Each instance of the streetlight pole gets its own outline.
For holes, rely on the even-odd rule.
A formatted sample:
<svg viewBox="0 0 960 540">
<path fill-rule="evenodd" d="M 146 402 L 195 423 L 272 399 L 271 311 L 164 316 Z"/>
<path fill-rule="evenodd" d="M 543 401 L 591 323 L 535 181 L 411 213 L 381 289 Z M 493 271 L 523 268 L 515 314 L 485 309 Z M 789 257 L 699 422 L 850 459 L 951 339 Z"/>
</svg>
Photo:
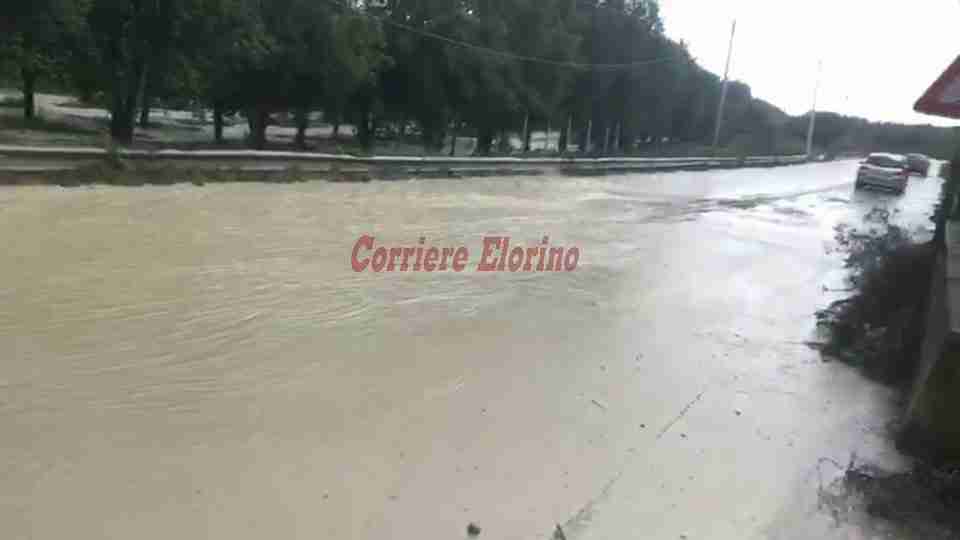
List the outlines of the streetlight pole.
<svg viewBox="0 0 960 540">
<path fill-rule="evenodd" d="M 806 145 L 806 155 L 809 160 L 812 153 L 813 145 L 813 141 L 817 111 L 817 103 L 822 71 L 822 60 L 818 62 L 818 71 L 814 91 L 813 103 L 810 115 Z"/>
<path fill-rule="evenodd" d="M 733 49 L 734 41 L 736 30 L 736 19 L 733 20 L 730 39 L 728 48 L 728 52 L 722 85 L 721 92 L 716 121 L 713 143 L 714 148 L 718 147 L 721 130 L 723 115 L 728 88 L 728 82 L 729 72 Z"/>
</svg>

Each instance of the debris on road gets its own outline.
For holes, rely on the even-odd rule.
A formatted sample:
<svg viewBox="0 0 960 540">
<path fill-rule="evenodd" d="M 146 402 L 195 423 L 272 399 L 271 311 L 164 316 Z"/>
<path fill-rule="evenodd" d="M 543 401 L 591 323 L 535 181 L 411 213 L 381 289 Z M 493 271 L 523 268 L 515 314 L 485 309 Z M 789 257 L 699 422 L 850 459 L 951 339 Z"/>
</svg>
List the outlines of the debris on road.
<svg viewBox="0 0 960 540">
<path fill-rule="evenodd" d="M 909 385 L 913 378 L 922 341 L 926 298 L 931 280 L 936 251 L 932 242 L 917 243 L 910 231 L 890 221 L 889 212 L 875 208 L 864 220 L 873 225 L 863 230 L 837 226 L 836 241 L 846 254 L 845 266 L 850 270 L 846 281 L 855 292 L 850 296 L 833 302 L 816 314 L 818 328 L 826 343 L 817 347 L 825 360 L 837 359 L 861 368 L 866 375 L 889 384 Z"/>
<path fill-rule="evenodd" d="M 475 537 L 479 536 L 481 532 L 481 528 L 474 523 L 470 522 L 467 527 L 467 534 L 471 537 Z"/>
<path fill-rule="evenodd" d="M 678 422 L 684 417 L 695 404 L 701 400 L 707 389 L 705 389 L 697 394 L 691 401 L 686 404 L 677 416 L 661 429 L 657 436 L 657 440 L 661 438 Z"/>
<path fill-rule="evenodd" d="M 591 399 L 591 402 L 599 408 L 603 410 L 607 410 L 607 405 L 600 401 L 596 399 Z"/>
</svg>

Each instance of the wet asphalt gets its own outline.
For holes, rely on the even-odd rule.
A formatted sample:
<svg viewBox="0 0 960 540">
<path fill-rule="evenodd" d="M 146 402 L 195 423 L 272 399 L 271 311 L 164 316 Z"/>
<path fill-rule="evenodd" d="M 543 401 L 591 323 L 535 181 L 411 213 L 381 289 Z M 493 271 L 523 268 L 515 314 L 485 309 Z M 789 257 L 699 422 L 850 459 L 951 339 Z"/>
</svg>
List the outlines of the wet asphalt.
<svg viewBox="0 0 960 540">
<path fill-rule="evenodd" d="M 892 395 L 843 365 L 824 362 L 813 348 L 815 312 L 842 294 L 844 269 L 835 239 L 837 226 L 868 227 L 881 211 L 922 239 L 933 233 L 929 218 L 940 191 L 938 178 L 913 178 L 904 196 L 854 189 L 855 160 L 777 168 L 594 177 L 518 177 L 333 184 L 59 188 L 21 187 L 0 189 L 0 348 L 0 474 L 0 522 L 12 538 L 461 538 L 473 522 L 483 538 L 548 538 L 559 525 L 568 539 L 651 538 L 858 538 L 859 528 L 836 521 L 822 506 L 820 487 L 835 480 L 852 455 L 896 468 L 903 462 L 889 444 L 887 426 L 895 410 Z M 471 260 L 464 272 L 354 272 L 351 251 L 363 234 L 386 246 L 467 246 Z M 535 246 L 542 240 L 581 252 L 576 270 L 568 272 L 476 272 L 485 236 L 510 236 L 512 245 Z"/>
</svg>

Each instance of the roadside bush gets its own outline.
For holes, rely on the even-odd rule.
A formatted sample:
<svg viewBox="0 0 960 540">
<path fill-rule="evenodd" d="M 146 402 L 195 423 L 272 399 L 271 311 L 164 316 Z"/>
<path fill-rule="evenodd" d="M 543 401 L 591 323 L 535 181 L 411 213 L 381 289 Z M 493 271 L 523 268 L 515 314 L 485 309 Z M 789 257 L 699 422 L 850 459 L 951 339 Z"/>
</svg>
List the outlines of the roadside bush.
<svg viewBox="0 0 960 540">
<path fill-rule="evenodd" d="M 889 214 L 878 210 L 868 220 L 874 226 L 865 231 L 837 228 L 837 241 L 847 250 L 846 265 L 850 271 L 848 280 L 854 294 L 848 298 L 837 301 L 817 314 L 818 324 L 825 332 L 828 341 L 822 347 L 823 354 L 861 367 L 866 375 L 889 384 L 907 385 L 911 382 L 919 360 L 919 351 L 924 333 L 923 322 L 935 253 L 933 242 L 915 243 L 905 229 L 889 223 Z"/>
<path fill-rule="evenodd" d="M 960 533 L 960 469 L 951 466 L 935 467 L 921 461 L 916 463 L 907 471 L 889 472 L 874 466 L 852 463 L 848 465 L 840 482 L 825 489 L 821 487 L 821 500 L 830 506 L 836 517 L 844 516 L 857 519 L 852 512 L 863 511 L 872 518 L 881 520 L 880 524 L 868 525 L 869 529 L 886 533 L 881 535 L 865 534 L 864 537 L 885 538 L 956 539 Z"/>
</svg>

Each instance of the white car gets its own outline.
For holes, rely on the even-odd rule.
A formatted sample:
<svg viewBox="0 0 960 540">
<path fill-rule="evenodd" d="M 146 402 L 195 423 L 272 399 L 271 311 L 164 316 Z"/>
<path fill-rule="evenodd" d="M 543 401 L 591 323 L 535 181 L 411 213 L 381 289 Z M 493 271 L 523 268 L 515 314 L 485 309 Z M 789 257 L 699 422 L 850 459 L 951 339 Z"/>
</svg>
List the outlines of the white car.
<svg viewBox="0 0 960 540">
<path fill-rule="evenodd" d="M 867 159 L 861 163 L 857 174 L 856 187 L 871 186 L 892 190 L 901 194 L 905 191 L 908 182 L 909 174 L 907 167 L 907 159 L 901 155 L 885 153 L 874 153 L 869 155 Z"/>
</svg>

